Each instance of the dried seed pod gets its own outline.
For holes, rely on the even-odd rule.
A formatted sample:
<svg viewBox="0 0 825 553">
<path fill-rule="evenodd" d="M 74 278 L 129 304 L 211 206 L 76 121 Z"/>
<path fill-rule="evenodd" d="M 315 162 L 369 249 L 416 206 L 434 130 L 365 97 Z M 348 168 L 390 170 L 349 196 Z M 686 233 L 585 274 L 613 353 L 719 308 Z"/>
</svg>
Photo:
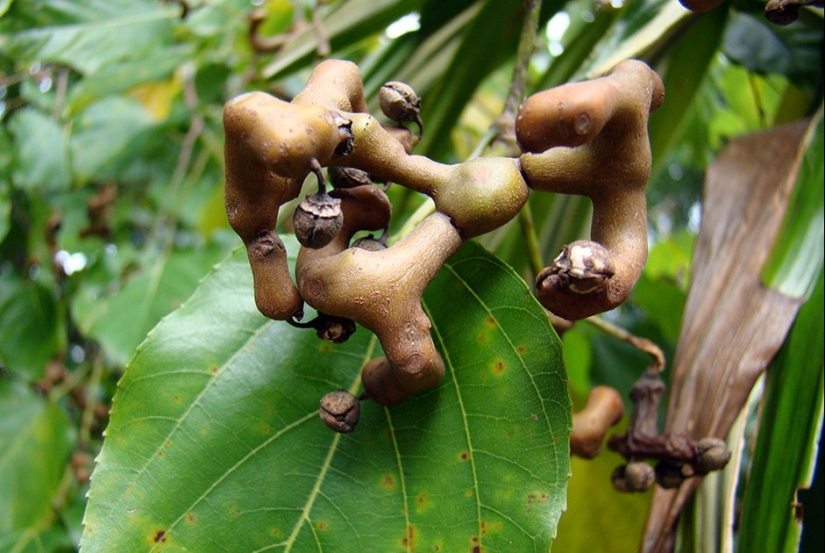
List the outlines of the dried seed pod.
<svg viewBox="0 0 825 553">
<path fill-rule="evenodd" d="M 318 193 L 307 196 L 294 211 L 293 224 L 296 237 L 303 246 L 315 249 L 321 248 L 330 243 L 341 230 L 344 220 L 340 199 L 334 198 L 325 193 Z"/>
<path fill-rule="evenodd" d="M 598 243 L 587 241 L 576 241 L 564 247 L 551 266 L 544 269 L 537 279 L 537 287 L 539 291 L 549 287 L 563 286 L 578 294 L 587 294 L 604 285 L 615 273 L 609 251 Z M 559 282 L 552 285 L 543 282 L 547 279 L 555 279 Z"/>
<path fill-rule="evenodd" d="M 614 470 L 611 478 L 614 486 L 617 490 L 625 492 L 643 492 L 648 490 L 655 482 L 655 473 L 654 468 L 642 461 L 631 461 L 626 465 L 618 467 Z"/>
<path fill-rule="evenodd" d="M 726 466 L 731 457 L 731 453 L 726 444 L 723 440 L 716 438 L 703 438 L 696 443 L 696 462 L 694 466 L 695 474 L 699 475 L 703 475 L 716 470 L 720 470 Z"/>
<path fill-rule="evenodd" d="M 378 94 L 380 107 L 383 113 L 392 120 L 398 122 L 415 122 L 419 129 L 419 136 L 423 135 L 423 124 L 420 117 L 420 99 L 413 89 L 408 85 L 404 83 L 396 81 L 392 81 L 384 84 L 380 89 Z"/>
<path fill-rule="evenodd" d="M 356 331 L 356 325 L 351 319 L 344 317 L 338 317 L 322 313 L 318 313 L 318 317 L 314 326 L 316 330 L 316 335 L 322 339 L 337 344 L 347 341 L 352 334 Z"/>
<path fill-rule="evenodd" d="M 372 184 L 369 174 L 365 171 L 355 168 L 331 166 L 327 170 L 328 177 L 333 188 L 352 188 L 356 186 L 367 185 Z"/>
<path fill-rule="evenodd" d="M 387 248 L 386 242 L 375 238 L 371 236 L 361 238 L 357 240 L 353 243 L 351 247 L 355 248 L 359 248 L 374 252 L 383 250 Z"/>
<path fill-rule="evenodd" d="M 320 400 L 319 416 L 328 427 L 337 432 L 342 433 L 348 433 L 353 431 L 360 419 L 360 403 L 356 397 L 346 390 L 341 389 L 327 394 Z"/>
<path fill-rule="evenodd" d="M 575 278 L 556 278 L 552 267 L 538 283 L 537 298 L 548 310 L 566 319 L 575 320 L 613 309 L 625 301 L 637 282 L 647 258 L 647 231 L 645 189 L 651 166 L 651 156 L 647 130 L 648 115 L 662 104 L 664 93 L 662 81 L 654 71 L 641 61 L 629 60 L 619 64 L 603 77 L 590 81 L 565 85 L 541 92 L 529 98 L 521 108 L 516 123 L 517 139 L 524 153 L 520 158 L 521 168 L 530 187 L 545 192 L 585 195 L 593 202 L 590 251 L 599 255 L 591 257 L 593 264 L 604 268 L 582 282 Z"/>
<path fill-rule="evenodd" d="M 667 461 L 661 461 L 656 464 L 655 470 L 657 483 L 663 488 L 668 489 L 678 488 L 684 481 L 686 477 L 683 469 L 683 465 L 677 464 Z"/>
<path fill-rule="evenodd" d="M 571 454 L 588 459 L 594 458 L 600 452 L 603 441 L 608 430 L 620 421 L 624 414 L 624 405 L 621 397 L 615 389 L 605 386 L 596 386 L 591 390 L 585 409 L 573 414 L 573 430 L 570 436 L 570 442 Z"/>
</svg>

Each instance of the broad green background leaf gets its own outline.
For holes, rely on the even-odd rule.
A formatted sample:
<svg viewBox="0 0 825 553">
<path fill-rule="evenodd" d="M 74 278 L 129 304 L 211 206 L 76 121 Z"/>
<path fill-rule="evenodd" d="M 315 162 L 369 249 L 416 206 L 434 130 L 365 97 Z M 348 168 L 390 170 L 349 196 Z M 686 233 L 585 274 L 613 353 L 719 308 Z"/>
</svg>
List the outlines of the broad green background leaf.
<svg viewBox="0 0 825 553">
<path fill-rule="evenodd" d="M 348 48 L 370 36 L 381 32 L 391 23 L 410 12 L 415 10 L 421 5 L 421 0 L 349 0 L 339 3 L 322 17 L 333 53 L 339 55 L 342 49 Z M 275 60 L 263 69 L 263 77 L 276 79 L 305 66 L 310 66 L 317 53 L 317 32 L 311 25 L 283 48 Z"/>
<path fill-rule="evenodd" d="M 56 405 L 37 395 L 20 382 L 2 378 L 0 382 L 0 487 L 0 551 L 29 551 L 37 548 L 25 548 L 28 544 L 54 540 L 56 536 L 48 537 L 55 532 L 49 528 L 55 516 L 52 508 L 52 501 L 62 477 L 73 443 L 73 432 L 63 411 Z"/>
<path fill-rule="evenodd" d="M 54 297 L 47 288 L 33 281 L 27 281 L 13 274 L 0 276 L 0 360 L 5 368 L 20 373 L 30 380 L 35 381 L 42 377 L 46 363 L 64 346 L 63 308 L 55 302 Z"/>
<path fill-rule="evenodd" d="M 811 486 L 817 448 L 823 420 L 823 392 L 825 352 L 822 347 L 825 328 L 822 306 L 825 301 L 825 282 L 821 271 L 817 283 L 809 300 L 803 305 L 784 345 L 768 370 L 765 397 L 749 480 L 753 484 L 746 487 L 739 551 L 797 552 L 802 526 L 795 518 L 803 513 L 793 508 L 799 488 Z M 812 525 L 820 523 L 806 517 L 805 521 Z"/>
<path fill-rule="evenodd" d="M 89 286 L 78 296 L 73 308 L 77 318 L 77 324 L 86 333 L 100 342 L 116 362 L 125 364 L 148 333 L 162 317 L 178 307 L 189 296 L 204 273 L 220 259 L 223 250 L 217 244 L 206 248 L 160 252 L 143 272 L 127 283 L 112 296 L 99 298 L 101 292 L 98 286 Z"/>
<path fill-rule="evenodd" d="M 71 140 L 72 168 L 77 179 L 83 183 L 113 177 L 113 165 L 118 161 L 131 160 L 134 154 L 130 149 L 130 144 L 137 139 L 140 133 L 150 128 L 153 123 L 149 114 L 137 100 L 123 97 L 109 97 L 96 102 L 87 108 L 77 119 Z"/>
<path fill-rule="evenodd" d="M 17 112 L 11 117 L 9 128 L 15 140 L 16 163 L 12 171 L 14 181 L 17 186 L 30 190 L 47 191 L 67 189 L 71 183 L 71 175 L 68 154 L 68 140 L 63 128 L 51 118 L 33 109 L 26 109 Z"/>
<path fill-rule="evenodd" d="M 825 181 L 825 160 L 823 156 L 825 141 L 823 110 L 821 106 L 811 125 L 807 148 L 803 155 L 797 179 L 780 232 L 763 269 L 762 277 L 766 284 L 788 295 L 798 298 L 803 298 L 810 293 L 814 286 L 816 277 L 822 270 L 825 253 L 825 193 L 822 186 Z"/>
<path fill-rule="evenodd" d="M 358 428 L 351 435 L 334 435 L 316 417 L 319 397 L 336 388 L 357 389 L 361 364 L 375 353 L 370 333 L 360 328 L 347 343 L 333 347 L 305 331 L 265 319 L 255 310 L 246 252 L 238 250 L 206 278 L 189 301 L 155 328 L 129 365 L 116 394 L 107 435 L 92 481 L 82 543 L 83 551 L 181 551 L 187 548 L 221 550 L 341 551 L 362 548 L 375 551 L 465 551 L 477 546 L 486 551 L 548 551 L 563 507 L 569 468 L 569 402 L 558 340 L 542 310 L 519 277 L 480 247 L 468 243 L 451 259 L 429 288 L 423 303 L 433 322 L 433 337 L 443 353 L 448 372 L 439 387 L 388 409 L 366 401 Z"/>
<path fill-rule="evenodd" d="M 0 26 L 0 30 L 8 35 L 0 35 L 0 46 L 10 57 L 29 62 L 48 62 L 64 64 L 86 74 L 91 74 L 110 64 L 127 59 L 139 59 L 171 39 L 173 23 L 179 14 L 173 5 L 146 0 L 79 0 L 71 2 L 51 2 L 34 10 L 23 2 L 14 3 Z"/>
</svg>

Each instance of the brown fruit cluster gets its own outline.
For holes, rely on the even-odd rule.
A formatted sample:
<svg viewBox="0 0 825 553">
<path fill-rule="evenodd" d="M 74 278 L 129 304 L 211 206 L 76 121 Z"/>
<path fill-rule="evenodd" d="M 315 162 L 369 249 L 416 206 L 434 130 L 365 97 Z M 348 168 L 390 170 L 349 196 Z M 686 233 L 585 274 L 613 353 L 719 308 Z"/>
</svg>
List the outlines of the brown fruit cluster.
<svg viewBox="0 0 825 553">
<path fill-rule="evenodd" d="M 662 81 L 644 62 L 622 62 L 604 77 L 541 92 L 527 99 L 518 116 L 515 135 L 524 153 L 518 158 L 484 157 L 449 166 L 411 152 L 423 132 L 419 98 L 407 84 L 388 82 L 378 95 L 383 113 L 392 122 L 382 123 L 367 112 L 360 72 L 352 62 L 328 59 L 316 67 L 303 90 L 290 103 L 258 91 L 232 99 L 225 107 L 226 209 L 230 224 L 246 245 L 253 274 L 256 306 L 267 317 L 317 329 L 319 336 L 347 339 L 351 320 L 373 332 L 379 338 L 385 356 L 371 360 L 361 371 L 366 396 L 386 406 L 434 386 L 444 374 L 444 365 L 430 335 L 430 321 L 421 308 L 421 295 L 445 262 L 465 241 L 499 228 L 519 214 L 532 190 L 589 196 L 594 206 L 592 240 L 569 244 L 537 280 L 537 298 L 551 311 L 571 321 L 613 308 L 625 300 L 640 274 L 647 252 L 644 188 L 651 168 L 646 116 L 663 102 Z M 392 207 L 383 189 L 371 183 L 396 183 L 431 197 L 436 210 L 406 236 L 387 248 L 385 240 Z M 299 196 L 303 181 L 311 172 L 318 178 L 318 192 L 307 197 L 295 212 L 295 232 L 302 244 L 296 267 L 296 285 L 289 273 L 284 245 L 276 233 L 279 207 Z M 320 322 L 300 323 L 304 301 L 318 311 Z M 351 242 L 358 232 L 384 230 L 382 238 Z M 326 192 L 324 168 L 335 190 Z M 417 134 L 403 124 L 416 123 Z"/>
</svg>

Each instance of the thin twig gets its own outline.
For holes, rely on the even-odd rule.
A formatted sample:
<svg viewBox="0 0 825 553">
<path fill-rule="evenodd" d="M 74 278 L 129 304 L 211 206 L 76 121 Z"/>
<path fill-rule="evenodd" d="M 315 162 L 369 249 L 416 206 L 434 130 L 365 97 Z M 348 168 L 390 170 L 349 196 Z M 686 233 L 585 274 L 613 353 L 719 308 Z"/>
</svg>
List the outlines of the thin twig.
<svg viewBox="0 0 825 553">
<path fill-rule="evenodd" d="M 501 117 L 506 117 L 513 121 L 524 96 L 530 61 L 534 51 L 540 11 L 542 4 L 541 0 L 525 0 L 526 13 L 519 41 L 512 79 Z"/>
<path fill-rule="evenodd" d="M 91 360 L 92 366 L 90 375 L 85 387 L 86 400 L 81 417 L 78 443 L 78 447 L 82 449 L 90 447 L 91 441 L 91 428 L 95 421 L 95 407 L 98 401 L 97 397 L 103 370 L 103 363 L 98 354 Z"/>
<path fill-rule="evenodd" d="M 326 26 L 319 12 L 320 5 L 315 5 L 312 10 L 312 15 L 313 25 L 318 43 L 317 50 L 318 56 L 322 58 L 329 56 L 331 52 L 331 47 Z"/>
<path fill-rule="evenodd" d="M 525 248 L 527 249 L 528 259 L 533 282 L 545 267 L 541 256 L 540 248 L 535 229 L 533 217 L 529 205 L 525 205 L 519 212 L 519 219 L 520 227 Z"/>
<path fill-rule="evenodd" d="M 665 357 L 663 352 L 659 346 L 653 342 L 645 338 L 639 337 L 634 335 L 627 330 L 621 327 L 611 323 L 600 317 L 594 316 L 583 319 L 587 322 L 613 337 L 628 343 L 652 357 L 652 362 L 647 371 L 654 373 L 660 373 L 664 370 L 665 364 Z"/>
</svg>

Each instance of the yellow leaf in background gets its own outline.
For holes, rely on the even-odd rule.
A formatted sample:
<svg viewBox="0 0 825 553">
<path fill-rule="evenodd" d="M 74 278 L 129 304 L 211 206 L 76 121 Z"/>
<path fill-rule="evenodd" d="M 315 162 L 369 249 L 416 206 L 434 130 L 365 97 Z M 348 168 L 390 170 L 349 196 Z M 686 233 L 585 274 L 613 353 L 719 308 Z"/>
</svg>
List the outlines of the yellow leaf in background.
<svg viewBox="0 0 825 553">
<path fill-rule="evenodd" d="M 181 90 L 181 81 L 176 75 L 164 81 L 152 82 L 139 85 L 130 91 L 130 96 L 139 101 L 145 108 L 155 122 L 160 122 L 168 118 L 171 111 L 172 102 L 175 97 Z"/>
</svg>

